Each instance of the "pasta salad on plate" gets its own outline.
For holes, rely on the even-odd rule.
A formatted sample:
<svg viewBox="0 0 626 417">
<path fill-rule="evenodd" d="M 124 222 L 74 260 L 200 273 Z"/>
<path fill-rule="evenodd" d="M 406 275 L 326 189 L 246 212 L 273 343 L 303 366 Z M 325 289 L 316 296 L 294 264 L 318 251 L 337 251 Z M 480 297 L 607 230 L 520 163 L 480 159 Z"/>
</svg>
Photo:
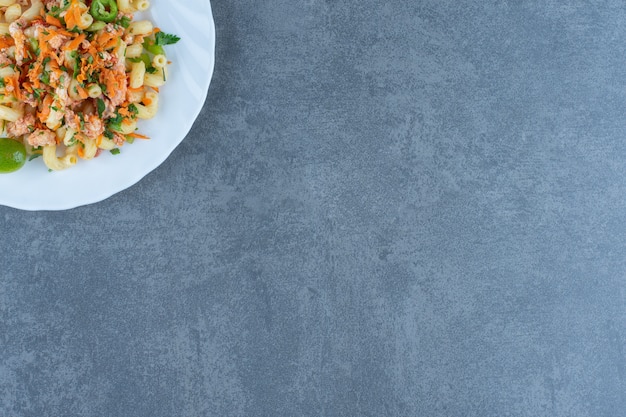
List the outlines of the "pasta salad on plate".
<svg viewBox="0 0 626 417">
<path fill-rule="evenodd" d="M 179 42 L 179 36 L 162 32 L 150 19 L 134 20 L 135 12 L 146 12 L 150 7 L 149 0 L 0 0 L 0 129 L 0 172 L 15 172 L 28 160 L 41 158 L 49 170 L 55 171 L 74 166 L 80 159 L 91 160 L 105 150 L 117 155 L 123 145 L 147 137 L 137 131 L 137 120 L 154 118 L 159 106 L 159 90 L 168 80 L 168 63 L 164 47 Z"/>
</svg>

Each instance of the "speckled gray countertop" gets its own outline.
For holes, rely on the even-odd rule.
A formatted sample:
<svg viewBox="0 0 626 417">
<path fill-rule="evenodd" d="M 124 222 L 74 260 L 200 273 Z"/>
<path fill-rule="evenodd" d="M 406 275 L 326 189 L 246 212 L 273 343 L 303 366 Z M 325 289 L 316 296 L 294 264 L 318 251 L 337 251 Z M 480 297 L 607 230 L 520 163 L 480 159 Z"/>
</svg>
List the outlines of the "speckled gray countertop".
<svg viewBox="0 0 626 417">
<path fill-rule="evenodd" d="M 163 165 L 136 185 L 103 202 L 64 212 L 26 212 L 0 207 L 0 416 L 128 416 L 132 417 L 215 416 L 494 416 L 626 417 L 626 5 L 621 1 L 524 1 L 420 0 L 373 1 L 213 0 L 218 42 L 216 71 L 206 104 L 190 135 Z"/>
</svg>

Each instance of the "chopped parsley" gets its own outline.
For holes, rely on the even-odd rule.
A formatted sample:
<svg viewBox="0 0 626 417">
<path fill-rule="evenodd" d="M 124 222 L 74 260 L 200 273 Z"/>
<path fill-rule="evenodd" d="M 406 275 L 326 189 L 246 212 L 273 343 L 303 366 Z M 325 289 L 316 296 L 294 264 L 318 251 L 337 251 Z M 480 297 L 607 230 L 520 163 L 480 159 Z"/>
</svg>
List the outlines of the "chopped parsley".
<svg viewBox="0 0 626 417">
<path fill-rule="evenodd" d="M 82 132 L 85 128 L 85 121 L 83 113 L 79 112 L 77 112 L 77 115 L 79 116 L 80 124 L 80 128 Z"/>
<path fill-rule="evenodd" d="M 137 115 L 139 111 L 135 104 L 134 103 L 130 103 L 132 104 L 129 104 L 128 109 L 133 115 Z"/>
<path fill-rule="evenodd" d="M 49 85 L 50 83 L 50 75 L 48 71 L 43 70 L 42 73 L 39 78 L 44 84 Z"/>
<path fill-rule="evenodd" d="M 121 26 L 125 28 L 128 28 L 131 22 L 131 20 L 129 17 L 125 16 L 121 17 L 116 23 Z"/>
<path fill-rule="evenodd" d="M 113 132 L 112 132 L 108 129 L 106 129 L 103 134 L 107 139 L 113 140 L 114 136 Z"/>
<path fill-rule="evenodd" d="M 121 124 L 123 120 L 123 118 L 119 113 L 115 113 L 115 117 L 109 119 L 108 122 L 108 127 L 112 130 L 117 131 L 121 131 L 122 129 Z"/>
<path fill-rule="evenodd" d="M 177 36 L 172 34 L 168 34 L 163 32 L 157 32 L 155 36 L 155 44 L 161 46 L 174 44 L 180 41 L 180 37 Z"/>
<path fill-rule="evenodd" d="M 77 51 L 73 51 L 69 54 L 73 59 L 73 74 L 74 78 L 76 78 L 80 72 L 80 64 L 79 55 Z"/>
<path fill-rule="evenodd" d="M 103 112 L 104 112 L 106 107 L 104 102 L 105 101 L 100 98 L 98 98 L 97 101 L 97 109 L 99 117 L 102 118 Z"/>
<path fill-rule="evenodd" d="M 39 55 L 40 53 L 39 44 L 37 39 L 33 38 L 29 38 L 29 41 L 31 49 L 36 55 Z"/>
</svg>

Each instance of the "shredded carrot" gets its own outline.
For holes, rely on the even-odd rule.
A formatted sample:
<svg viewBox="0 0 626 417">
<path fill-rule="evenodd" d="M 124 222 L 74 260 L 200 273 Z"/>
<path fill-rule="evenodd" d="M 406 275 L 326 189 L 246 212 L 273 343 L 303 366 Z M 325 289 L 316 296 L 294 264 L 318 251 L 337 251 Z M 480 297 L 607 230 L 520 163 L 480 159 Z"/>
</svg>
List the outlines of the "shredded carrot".
<svg viewBox="0 0 626 417">
<path fill-rule="evenodd" d="M 62 29 L 57 30 L 57 32 L 58 34 L 66 36 L 73 37 L 77 36 L 78 35 L 74 32 L 70 32 L 66 30 Z"/>
<path fill-rule="evenodd" d="M 44 99 L 42 104 L 42 108 L 41 112 L 38 112 L 37 115 L 39 119 L 44 124 L 50 114 L 51 108 L 51 107 L 53 100 L 52 96 L 49 94 L 47 94 Z"/>
<path fill-rule="evenodd" d="M 135 133 L 134 132 L 127 135 L 128 136 L 135 138 L 142 139 L 150 139 L 149 137 L 141 134 Z"/>
<path fill-rule="evenodd" d="M 142 99 L 142 103 L 147 106 L 150 106 L 152 104 L 152 100 L 149 98 L 145 97 Z"/>
<path fill-rule="evenodd" d="M 58 75 L 60 75 L 63 73 L 60 71 L 59 64 L 56 60 L 51 60 L 49 64 L 51 69 L 56 72 L 58 72 Z"/>
<path fill-rule="evenodd" d="M 14 39 L 9 35 L 4 36 L 0 37 L 0 49 L 2 49 L 10 47 L 14 45 L 15 45 Z"/>
<path fill-rule="evenodd" d="M 77 0 L 72 0 L 72 1 L 66 13 L 65 18 L 66 25 L 67 29 L 72 29 L 79 26 L 81 17 L 82 11 L 80 7 L 80 2 Z"/>
<path fill-rule="evenodd" d="M 61 60 L 61 59 L 56 53 L 52 52 L 51 52 L 47 55 L 49 56 L 53 59 L 57 66 L 57 70 L 59 68 L 58 65 L 60 64 Z"/>
<path fill-rule="evenodd" d="M 81 99 L 85 99 L 89 97 L 89 96 L 86 90 L 79 84 L 78 86 L 77 84 L 77 91 Z"/>
<path fill-rule="evenodd" d="M 40 80 L 39 76 L 41 68 L 42 66 L 40 61 L 36 62 L 32 70 L 30 70 L 28 75 L 30 79 L 33 83 L 35 88 L 40 88 Z"/>
<path fill-rule="evenodd" d="M 64 49 L 69 51 L 76 50 L 81 43 L 86 37 L 84 33 L 82 33 L 79 35 L 67 45 Z"/>
<path fill-rule="evenodd" d="M 101 45 L 105 44 L 109 41 L 114 38 L 114 34 L 111 32 L 102 32 L 97 36 L 96 41 L 99 45 Z"/>
<path fill-rule="evenodd" d="M 104 68 L 101 71 L 101 80 L 106 86 L 107 91 L 115 92 L 121 86 L 126 84 L 126 77 L 125 73 L 118 73 L 110 69 Z"/>
<path fill-rule="evenodd" d="M 104 50 L 106 50 L 114 48 L 117 46 L 118 46 L 119 40 L 118 38 L 113 38 L 104 45 Z"/>
<path fill-rule="evenodd" d="M 5 83 L 6 83 L 8 79 L 8 83 L 12 88 L 13 93 L 17 99 L 23 99 L 23 96 L 20 89 L 20 85 L 19 81 L 17 77 L 8 77 L 6 78 L 5 79 Z"/>
<path fill-rule="evenodd" d="M 49 14 L 46 14 L 45 19 L 46 23 L 61 28 L 63 27 L 61 21 L 57 18 Z"/>
<path fill-rule="evenodd" d="M 88 46 L 87 52 L 96 60 L 100 60 L 100 59 L 98 55 L 98 51 L 96 47 L 93 43 L 89 43 L 89 48 Z"/>
<path fill-rule="evenodd" d="M 92 71 L 92 67 L 91 65 L 87 63 L 87 60 L 83 58 L 81 61 L 81 67 L 80 74 L 78 74 L 76 78 L 78 82 L 83 83 L 87 78 L 88 73 Z"/>
</svg>

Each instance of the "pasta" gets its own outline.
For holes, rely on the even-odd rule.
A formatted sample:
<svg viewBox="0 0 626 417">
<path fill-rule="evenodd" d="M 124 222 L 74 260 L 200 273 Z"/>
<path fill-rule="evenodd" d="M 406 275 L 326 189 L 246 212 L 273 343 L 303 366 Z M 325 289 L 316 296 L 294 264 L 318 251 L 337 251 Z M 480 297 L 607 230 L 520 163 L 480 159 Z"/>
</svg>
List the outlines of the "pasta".
<svg viewBox="0 0 626 417">
<path fill-rule="evenodd" d="M 0 121 L 4 135 L 22 141 L 33 158 L 40 155 L 49 170 L 61 170 L 75 165 L 79 159 L 87 160 L 98 156 L 101 151 L 119 152 L 119 147 L 145 136 L 136 133 L 137 120 L 153 118 L 158 111 L 159 101 L 158 90 L 166 83 L 168 62 L 163 46 L 175 43 L 180 39 L 174 35 L 164 33 L 149 20 L 133 21 L 133 13 L 150 7 L 149 0 L 0 0 Z"/>
</svg>

